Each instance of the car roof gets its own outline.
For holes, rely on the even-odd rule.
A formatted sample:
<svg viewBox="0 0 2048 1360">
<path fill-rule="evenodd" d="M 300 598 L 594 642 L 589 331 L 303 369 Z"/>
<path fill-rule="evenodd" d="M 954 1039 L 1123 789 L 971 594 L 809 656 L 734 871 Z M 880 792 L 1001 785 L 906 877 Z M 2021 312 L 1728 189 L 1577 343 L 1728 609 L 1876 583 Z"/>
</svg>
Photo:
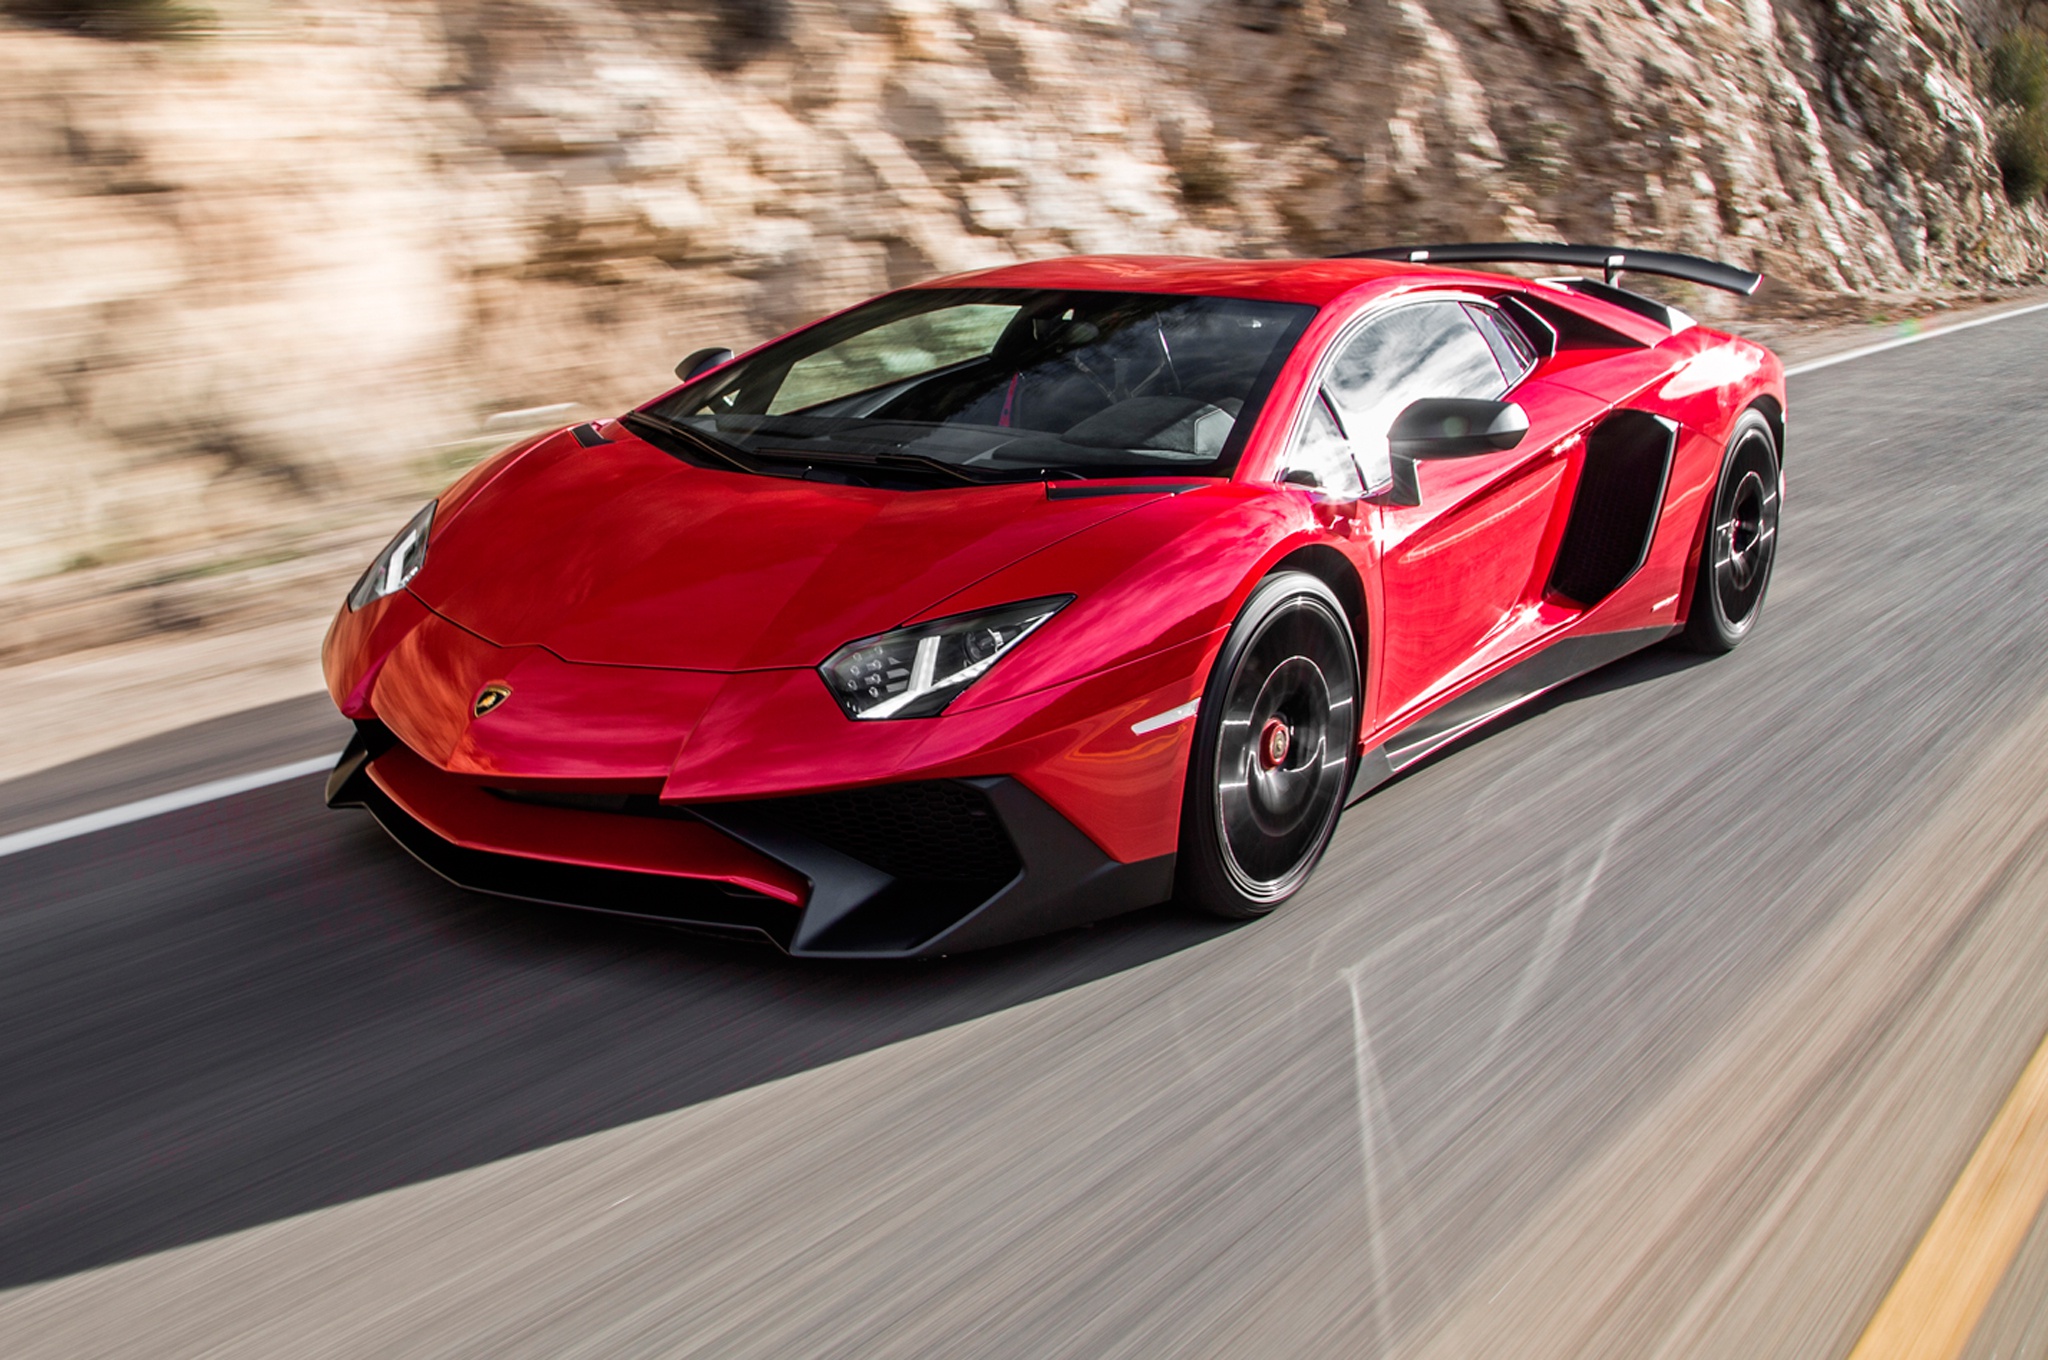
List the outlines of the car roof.
<svg viewBox="0 0 2048 1360">
<path fill-rule="evenodd" d="M 1656 345 L 1674 332 L 1614 303 L 1563 289 L 1546 280 L 1533 281 L 1497 273 L 1406 262 L 1351 258 L 1226 259 L 1211 257 L 1136 255 L 1082 255 L 1019 263 L 944 277 L 917 284 L 914 288 L 1032 288 L 1191 294 L 1308 304 L 1320 308 L 1363 291 L 1367 296 L 1395 293 L 1420 284 L 1474 290 L 1488 296 L 1501 287 L 1544 288 L 1550 300 L 1644 345 Z"/>
<path fill-rule="evenodd" d="M 922 288 L 993 287 L 1047 289 L 1063 288 L 1227 296 L 1322 306 L 1366 284 L 1393 278 L 1427 276 L 1455 279 L 1464 275 L 1401 263 L 1359 259 L 1227 259 L 1207 257 L 1144 255 L 1085 255 L 1026 262 L 948 276 L 916 285 Z"/>
</svg>

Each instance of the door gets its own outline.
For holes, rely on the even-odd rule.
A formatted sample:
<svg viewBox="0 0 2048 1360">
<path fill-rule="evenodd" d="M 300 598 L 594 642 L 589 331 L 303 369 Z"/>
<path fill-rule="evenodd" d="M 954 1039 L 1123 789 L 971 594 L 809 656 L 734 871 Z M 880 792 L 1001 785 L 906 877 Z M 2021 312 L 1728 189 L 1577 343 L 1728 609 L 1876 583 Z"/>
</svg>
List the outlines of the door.
<svg viewBox="0 0 2048 1360">
<path fill-rule="evenodd" d="M 1386 431 L 1402 409 L 1423 397 L 1498 399 L 1510 394 L 1525 407 L 1532 427 L 1518 448 L 1488 455 L 1418 464 L 1419 506 L 1377 504 L 1370 509 L 1383 590 L 1375 712 L 1389 718 L 1521 647 L 1550 625 L 1536 605 L 1541 589 L 1538 561 L 1556 506 L 1570 440 L 1598 413 L 1598 402 L 1581 394 L 1525 380 L 1535 356 L 1515 343 L 1521 338 L 1482 303 L 1447 297 L 1402 303 L 1373 316 L 1338 346 L 1325 370 L 1316 403 L 1300 440 L 1303 458 L 1333 464 L 1333 440 L 1350 450 L 1369 493 L 1392 481 Z"/>
</svg>

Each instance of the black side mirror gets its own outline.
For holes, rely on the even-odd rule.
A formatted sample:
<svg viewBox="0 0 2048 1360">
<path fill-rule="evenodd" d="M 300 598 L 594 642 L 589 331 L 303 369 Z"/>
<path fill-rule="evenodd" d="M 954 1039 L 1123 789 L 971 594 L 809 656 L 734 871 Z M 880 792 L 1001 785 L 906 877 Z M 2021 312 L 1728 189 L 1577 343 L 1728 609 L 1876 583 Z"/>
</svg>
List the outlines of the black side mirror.
<svg viewBox="0 0 2048 1360">
<path fill-rule="evenodd" d="M 731 360 L 735 352 L 728 348 L 708 347 L 693 352 L 676 365 L 675 373 L 678 378 L 686 382 Z"/>
<path fill-rule="evenodd" d="M 1510 449 L 1518 445 L 1530 426 L 1526 414 L 1519 405 L 1509 402 L 1446 398 L 1418 400 L 1403 410 L 1389 430 L 1390 452 L 1416 460 L 1461 458 Z"/>
<path fill-rule="evenodd" d="M 1530 426 L 1525 412 L 1516 403 L 1468 399 L 1420 399 L 1404 409 L 1391 426 L 1388 435 L 1393 474 L 1392 485 L 1375 500 L 1394 505 L 1420 505 L 1419 487 L 1415 465 L 1418 460 L 1463 458 L 1510 449 L 1519 444 Z"/>
</svg>

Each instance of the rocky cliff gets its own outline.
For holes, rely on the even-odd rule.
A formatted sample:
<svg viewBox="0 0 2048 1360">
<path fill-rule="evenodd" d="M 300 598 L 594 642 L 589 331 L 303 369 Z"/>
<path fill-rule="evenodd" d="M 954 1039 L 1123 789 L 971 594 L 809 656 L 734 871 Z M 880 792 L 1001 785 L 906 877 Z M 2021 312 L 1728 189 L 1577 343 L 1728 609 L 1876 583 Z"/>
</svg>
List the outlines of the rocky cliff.
<svg viewBox="0 0 2048 1360">
<path fill-rule="evenodd" d="M 703 343 L 741 344 L 889 285 L 1013 258 L 1077 251 L 1322 252 L 1416 238 L 1568 238 L 1681 248 L 1761 267 L 1773 280 L 1753 306 L 1785 312 L 1854 296 L 1958 293 L 2038 278 L 2048 257 L 2048 207 L 2009 203 L 1992 153 L 2001 114 L 1985 97 L 1985 47 L 2014 20 L 2002 5 L 1951 0 L 484 0 L 361 0 L 354 6 L 231 0 L 203 13 L 135 0 L 118 9 L 17 4 L 0 29 L 0 540 L 0 579 L 16 582 L 191 543 L 332 523 L 338 505 L 426 488 L 537 407 L 603 409 L 658 389 L 675 358 Z M 1719 299 L 1686 299 L 1707 315 L 1733 315 Z"/>
</svg>

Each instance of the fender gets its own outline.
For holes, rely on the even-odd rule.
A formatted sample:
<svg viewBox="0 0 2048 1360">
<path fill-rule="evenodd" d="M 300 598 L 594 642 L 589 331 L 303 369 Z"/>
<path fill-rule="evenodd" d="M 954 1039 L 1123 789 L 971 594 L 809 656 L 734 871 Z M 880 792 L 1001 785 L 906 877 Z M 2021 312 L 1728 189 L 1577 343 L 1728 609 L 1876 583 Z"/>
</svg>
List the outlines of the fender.
<svg viewBox="0 0 2048 1360">
<path fill-rule="evenodd" d="M 1076 600 L 969 691 L 949 712 L 990 705 L 1067 683 L 1205 638 L 1216 638 L 1233 621 L 1256 584 L 1279 562 L 1304 547 L 1331 541 L 1307 493 L 1299 489 L 1215 481 L 1197 490 L 1167 497 L 1036 552 L 941 601 L 921 617 L 936 618 L 1048 594 L 1074 594 Z M 1203 674 L 1213 655 L 1213 644 L 1203 656 Z"/>
</svg>

